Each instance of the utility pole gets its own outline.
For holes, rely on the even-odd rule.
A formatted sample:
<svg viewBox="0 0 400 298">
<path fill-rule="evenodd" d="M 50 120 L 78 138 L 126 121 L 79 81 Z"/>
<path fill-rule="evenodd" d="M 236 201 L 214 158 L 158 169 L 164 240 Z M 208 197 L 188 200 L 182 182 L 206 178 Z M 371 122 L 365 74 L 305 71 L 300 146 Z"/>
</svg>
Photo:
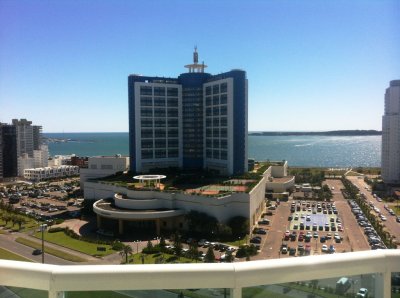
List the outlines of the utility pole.
<svg viewBox="0 0 400 298">
<path fill-rule="evenodd" d="M 42 239 L 42 264 L 44 264 L 44 253 L 45 255 L 44 246 L 44 231 L 46 230 L 47 226 L 47 224 L 42 224 L 41 223 L 40 228 Z"/>
</svg>

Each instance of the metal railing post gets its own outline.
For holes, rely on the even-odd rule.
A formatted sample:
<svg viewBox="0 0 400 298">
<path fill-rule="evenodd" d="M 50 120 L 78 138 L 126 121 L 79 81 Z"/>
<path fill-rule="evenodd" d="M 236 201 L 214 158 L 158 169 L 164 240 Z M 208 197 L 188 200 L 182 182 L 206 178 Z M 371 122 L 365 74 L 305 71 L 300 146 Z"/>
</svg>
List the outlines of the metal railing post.
<svg viewBox="0 0 400 298">
<path fill-rule="evenodd" d="M 391 298 L 391 272 L 389 271 L 390 272 L 379 273 L 374 276 L 376 276 L 375 281 L 375 297 L 390 298 Z"/>
<path fill-rule="evenodd" d="M 230 291 L 230 298 L 242 298 L 242 288 L 238 287 L 234 288 L 231 288 Z"/>
</svg>

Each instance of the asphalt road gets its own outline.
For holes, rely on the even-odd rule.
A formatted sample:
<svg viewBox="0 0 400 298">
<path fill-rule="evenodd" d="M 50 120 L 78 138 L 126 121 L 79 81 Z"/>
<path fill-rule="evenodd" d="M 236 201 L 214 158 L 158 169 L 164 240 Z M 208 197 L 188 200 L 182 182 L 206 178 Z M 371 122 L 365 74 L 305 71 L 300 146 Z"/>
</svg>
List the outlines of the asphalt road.
<svg viewBox="0 0 400 298">
<path fill-rule="evenodd" d="M 38 263 L 41 263 L 42 259 L 42 255 L 31 255 L 34 249 L 30 247 L 26 246 L 15 241 L 14 236 L 5 234 L 0 234 L 0 246 L 5 249 Z M 73 265 L 74 263 L 54 256 L 49 254 L 45 254 L 45 258 L 44 259 L 45 263 L 49 264 L 60 265 Z"/>
<path fill-rule="evenodd" d="M 399 249 L 400 241 L 400 223 L 396 222 L 396 217 L 389 214 L 387 210 L 383 207 L 386 203 L 384 201 L 380 202 L 377 201 L 373 196 L 370 190 L 368 191 L 364 188 L 366 187 L 370 187 L 364 181 L 364 179 L 357 178 L 359 177 L 357 176 L 351 176 L 347 177 L 352 183 L 358 187 L 359 187 L 361 193 L 365 194 L 367 202 L 372 201 L 376 207 L 380 209 L 381 214 L 385 215 L 387 219 L 388 220 L 383 222 L 383 223 L 391 233 L 393 235 L 396 237 L 398 243 L 398 247 Z"/>
</svg>

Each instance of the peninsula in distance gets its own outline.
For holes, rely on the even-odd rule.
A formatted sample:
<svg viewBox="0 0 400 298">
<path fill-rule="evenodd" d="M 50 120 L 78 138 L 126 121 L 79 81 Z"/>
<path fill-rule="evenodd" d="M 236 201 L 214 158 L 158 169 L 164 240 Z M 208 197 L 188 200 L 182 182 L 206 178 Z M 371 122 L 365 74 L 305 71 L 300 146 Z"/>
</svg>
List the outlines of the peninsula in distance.
<svg viewBox="0 0 400 298">
<path fill-rule="evenodd" d="M 282 132 L 273 131 L 255 132 L 249 132 L 248 134 L 252 136 L 302 136 L 306 135 L 317 136 L 365 136 L 382 135 L 382 131 L 372 130 L 336 130 L 334 131 L 324 131 L 318 132 L 312 131 L 298 132 L 294 131 Z"/>
</svg>

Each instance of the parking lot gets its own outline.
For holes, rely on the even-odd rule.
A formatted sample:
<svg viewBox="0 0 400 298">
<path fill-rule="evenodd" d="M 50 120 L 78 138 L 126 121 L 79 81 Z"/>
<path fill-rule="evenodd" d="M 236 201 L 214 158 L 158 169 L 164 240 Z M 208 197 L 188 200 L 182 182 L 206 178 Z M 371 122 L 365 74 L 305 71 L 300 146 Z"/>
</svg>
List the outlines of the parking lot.
<svg viewBox="0 0 400 298">
<path fill-rule="evenodd" d="M 319 202 L 310 199 L 298 200 L 289 199 L 289 202 L 281 202 L 276 209 L 272 211 L 272 215 L 264 215 L 264 218 L 270 219 L 270 223 L 267 227 L 267 234 L 262 236 L 261 250 L 259 255 L 253 259 L 261 259 L 278 258 L 308 255 L 316 255 L 337 252 L 335 253 L 363 250 L 369 250 L 370 248 L 363 232 L 359 226 L 340 190 L 343 186 L 340 180 L 332 180 L 324 182 L 332 189 L 333 199 L 329 202 Z M 283 251 L 282 247 L 287 247 Z"/>
</svg>

